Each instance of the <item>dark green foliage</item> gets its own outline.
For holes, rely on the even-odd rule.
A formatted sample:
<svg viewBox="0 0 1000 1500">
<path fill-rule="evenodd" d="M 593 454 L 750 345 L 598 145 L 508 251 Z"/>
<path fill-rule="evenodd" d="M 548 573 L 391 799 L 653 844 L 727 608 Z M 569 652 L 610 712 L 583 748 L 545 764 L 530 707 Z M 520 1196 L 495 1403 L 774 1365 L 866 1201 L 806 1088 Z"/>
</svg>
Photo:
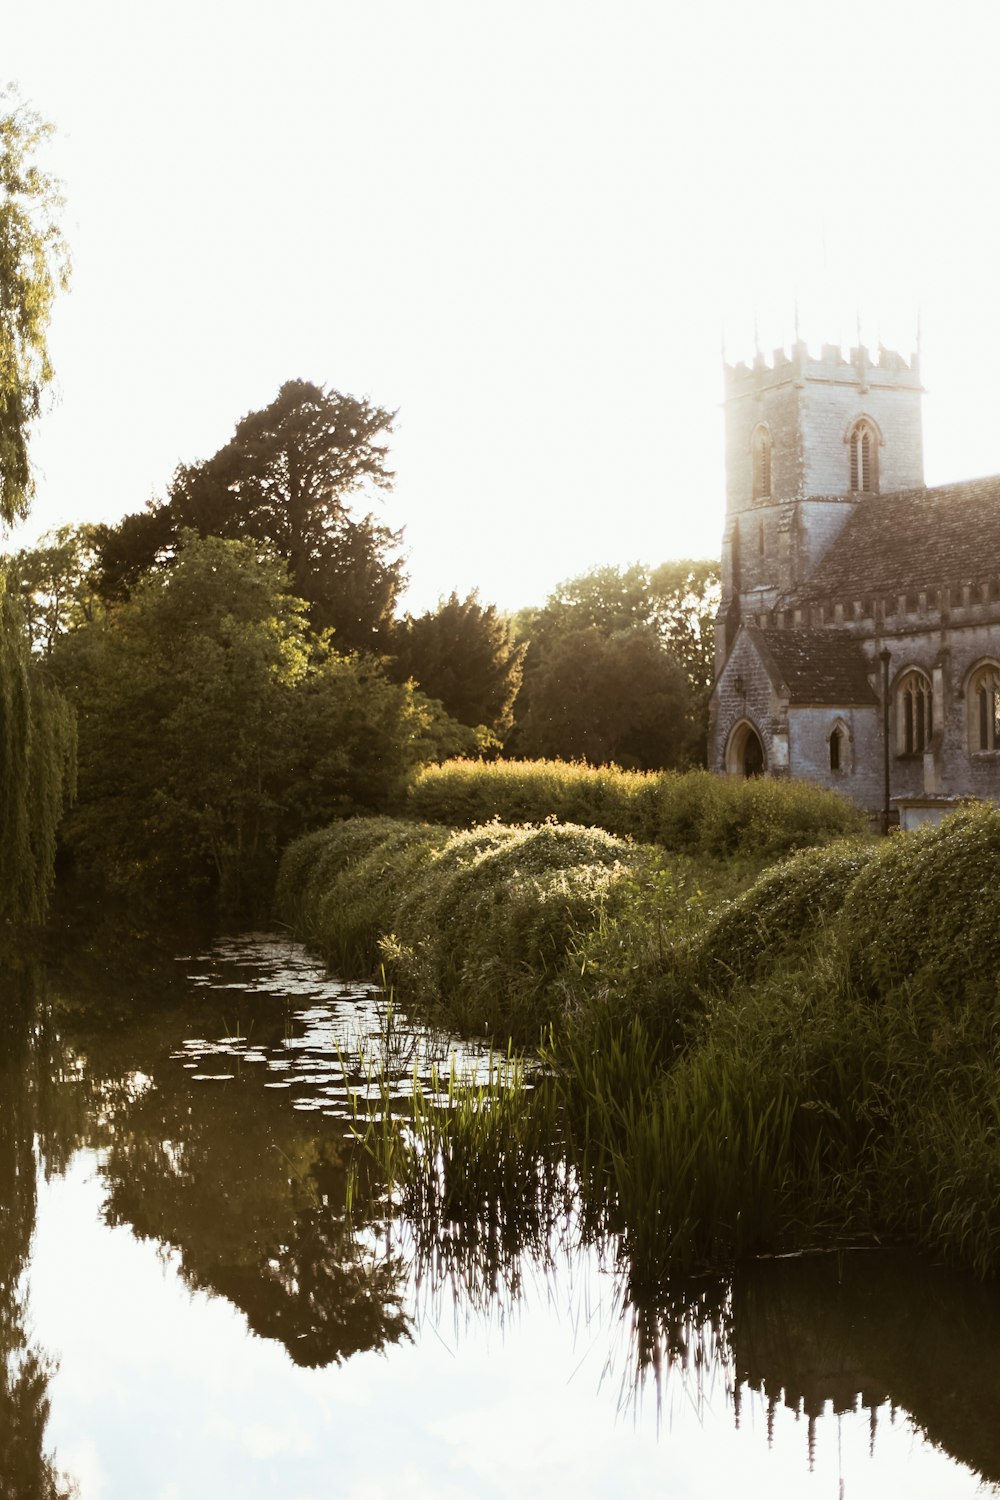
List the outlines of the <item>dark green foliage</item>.
<svg viewBox="0 0 1000 1500">
<path fill-rule="evenodd" d="M 990 1277 L 1000 1273 L 1000 997 L 997 985 L 997 914 L 987 879 L 1000 851 L 1000 810 L 990 807 L 959 815 L 937 829 L 876 844 L 843 844 L 790 858 L 708 919 L 676 875 L 635 866 L 623 874 L 602 914 L 595 903 L 569 946 L 559 982 L 564 1005 L 537 1009 L 556 1023 L 539 1091 L 554 1091 L 560 1107 L 510 1090 L 502 1101 L 494 1154 L 517 1150 L 520 1110 L 526 1143 L 537 1142 L 533 1119 L 559 1119 L 560 1147 L 580 1187 L 583 1220 L 620 1233 L 632 1283 L 654 1288 L 675 1271 L 717 1265 L 756 1251 L 903 1239 Z M 530 985 L 515 983 L 506 931 L 539 980 L 547 960 L 497 908 L 516 905 L 501 869 L 519 855 L 517 842 L 507 838 L 419 898 L 428 957 L 437 952 L 443 993 L 492 951 L 505 981 L 509 1011 L 516 1018 Z M 465 1183 L 479 1214 L 475 1167 L 464 1158 L 474 1139 L 460 1106 L 453 1125 L 443 1117 L 434 1121 L 433 1148 L 449 1162 L 449 1214 L 463 1216 Z M 396 1176 L 420 1186 L 420 1152 L 410 1168 L 397 1159 Z M 462 947 L 450 956 L 435 922 L 455 930 Z M 681 1019 L 657 1013 L 672 1005 Z"/>
<path fill-rule="evenodd" d="M 394 675 L 413 678 L 430 697 L 440 701 L 451 716 L 469 727 L 484 726 L 502 738 L 512 725 L 514 704 L 521 682 L 525 646 L 514 643 L 509 623 L 492 605 L 483 606 L 475 593 L 462 600 L 454 593 L 435 610 L 416 617 L 409 616 L 397 626 L 393 637 Z"/>
<path fill-rule="evenodd" d="M 584 759 L 595 765 L 614 763 L 642 770 L 687 764 L 691 751 L 686 730 L 687 684 L 682 670 L 649 629 L 637 629 L 605 638 L 594 626 L 562 634 L 529 669 L 527 683 L 528 705 L 518 724 L 516 744 L 519 755 Z"/>
<path fill-rule="evenodd" d="M 892 838 L 850 892 L 845 907 L 845 940 L 853 974 L 863 986 L 879 994 L 901 985 L 916 993 L 955 1003 L 997 1003 L 1000 968 L 1000 890 L 993 874 L 1000 866 L 1000 816 L 991 805 L 956 814 L 937 828 L 928 828 L 904 838 Z"/>
<path fill-rule="evenodd" d="M 18 99 L 13 90 L 0 90 L 0 518 L 9 524 L 26 515 L 32 487 L 28 448 L 30 426 L 40 413 L 42 392 L 52 376 L 47 344 L 47 331 L 55 296 L 68 282 L 68 258 L 56 218 L 62 205 L 55 180 L 40 168 L 35 156 L 52 129 Z"/>
<path fill-rule="evenodd" d="M 452 761 L 426 768 L 414 782 L 408 802 L 415 816 L 427 821 L 467 827 L 497 818 L 506 823 L 541 822 L 548 818 L 594 826 L 668 849 L 720 857 L 771 857 L 865 830 L 866 818 L 845 799 L 802 782 L 712 776 L 705 772 L 646 774 L 556 761 L 496 762 Z"/>
<path fill-rule="evenodd" d="M 659 768 L 704 762 L 707 730 L 707 701 L 713 677 L 714 616 L 718 601 L 719 567 L 715 561 L 680 560 L 649 569 L 637 564 L 625 570 L 607 566 L 561 584 L 541 609 L 523 610 L 516 620 L 518 633 L 529 645 L 513 743 L 518 754 L 576 756 L 646 768 Z M 588 727 L 572 697 L 572 683 L 585 683 L 596 725 Z M 644 693 L 660 694 L 658 702 L 644 704 Z M 667 662 L 679 671 L 679 678 L 669 673 Z"/>
<path fill-rule="evenodd" d="M 76 719 L 67 702 L 30 661 L 26 628 L 20 608 L 8 594 L 4 577 L 0 574 L 0 923 L 38 923 L 44 918 L 54 878 L 57 828 L 75 786 Z"/>
<path fill-rule="evenodd" d="M 291 844 L 282 857 L 275 893 L 275 911 L 343 973 L 368 977 L 378 963 L 378 940 L 393 928 L 396 910 L 429 857 L 449 839 L 448 830 L 386 818 L 352 819 L 311 833 Z"/>
<path fill-rule="evenodd" d="M 172 556 L 183 530 L 264 544 L 286 561 L 294 592 L 309 603 L 313 627 L 335 629 L 339 650 L 373 649 L 386 629 L 403 579 L 396 534 L 377 524 L 371 515 L 356 520 L 347 509 L 347 497 L 366 486 L 385 487 L 392 483 L 383 438 L 391 428 L 392 414 L 356 398 L 300 380 L 286 382 L 271 405 L 240 420 L 231 441 L 209 460 L 177 469 L 168 501 L 130 517 L 101 536 L 102 589 L 111 598 L 126 596 L 145 572 Z"/>
<path fill-rule="evenodd" d="M 118 883 L 141 882 L 175 894 L 205 885 L 233 908 L 259 899 L 268 886 L 278 846 L 313 825 L 362 810 L 378 810 L 401 800 L 408 777 L 420 760 L 434 754 L 440 713 L 411 690 L 388 682 L 374 661 L 340 655 L 308 629 L 302 604 L 288 595 L 283 564 L 261 556 L 252 543 L 186 535 L 173 566 L 144 580 L 130 601 L 88 627 L 64 637 L 56 660 L 63 680 L 80 710 L 80 801 L 68 833 L 79 860 Z"/>
<path fill-rule="evenodd" d="M 861 872 L 878 856 L 875 843 L 850 842 L 800 853 L 766 870 L 747 891 L 712 915 L 692 942 L 686 965 L 687 981 L 721 991 L 737 980 L 750 980 L 766 970 L 773 969 L 782 957 L 816 940 L 840 914 L 846 895 Z"/>
</svg>

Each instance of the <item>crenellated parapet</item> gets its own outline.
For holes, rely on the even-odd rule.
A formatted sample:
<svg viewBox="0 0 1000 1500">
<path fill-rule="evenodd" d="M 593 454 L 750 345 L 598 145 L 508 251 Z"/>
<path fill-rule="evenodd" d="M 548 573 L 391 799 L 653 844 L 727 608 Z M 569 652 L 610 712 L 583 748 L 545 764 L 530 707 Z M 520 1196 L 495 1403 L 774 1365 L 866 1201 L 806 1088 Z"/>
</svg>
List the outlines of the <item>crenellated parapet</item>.
<svg viewBox="0 0 1000 1500">
<path fill-rule="evenodd" d="M 780 348 L 774 350 L 769 362 L 760 351 L 751 363 L 740 362 L 724 365 L 725 401 L 742 400 L 783 384 L 797 385 L 812 382 L 868 388 L 901 389 L 922 392 L 918 353 L 914 353 L 908 358 L 880 344 L 874 357 L 864 344 L 853 347 L 845 355 L 840 345 L 823 344 L 818 357 L 811 354 L 807 344 L 800 340 L 792 344 L 790 351 Z"/>
</svg>

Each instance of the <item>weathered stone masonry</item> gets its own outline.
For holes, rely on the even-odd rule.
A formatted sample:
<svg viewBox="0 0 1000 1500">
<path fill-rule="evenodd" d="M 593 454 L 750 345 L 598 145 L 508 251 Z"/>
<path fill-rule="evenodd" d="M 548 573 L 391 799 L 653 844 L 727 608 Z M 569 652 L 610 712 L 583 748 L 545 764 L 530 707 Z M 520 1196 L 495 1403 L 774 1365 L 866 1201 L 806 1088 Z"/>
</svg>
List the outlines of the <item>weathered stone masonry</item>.
<svg viewBox="0 0 1000 1500">
<path fill-rule="evenodd" d="M 1000 476 L 926 490 L 923 476 L 919 365 L 883 348 L 874 362 L 862 346 L 843 354 L 827 345 L 816 360 L 800 342 L 790 352 L 726 369 L 727 514 L 723 544 L 723 584 L 717 636 L 717 679 L 711 704 L 710 767 L 721 772 L 801 777 L 844 791 L 865 808 L 880 809 L 884 798 L 883 652 L 889 651 L 890 795 L 901 803 L 970 796 L 1000 799 L 1000 670 L 994 699 L 990 664 L 1000 667 Z"/>
</svg>

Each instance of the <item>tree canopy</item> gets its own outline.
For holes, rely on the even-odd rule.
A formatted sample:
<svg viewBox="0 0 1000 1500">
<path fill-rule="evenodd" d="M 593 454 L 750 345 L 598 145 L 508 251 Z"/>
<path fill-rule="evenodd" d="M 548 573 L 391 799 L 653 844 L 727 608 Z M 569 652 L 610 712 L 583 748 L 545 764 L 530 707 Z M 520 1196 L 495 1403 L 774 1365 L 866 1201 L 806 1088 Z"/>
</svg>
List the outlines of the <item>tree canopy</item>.
<svg viewBox="0 0 1000 1500">
<path fill-rule="evenodd" d="M 34 548 L 20 550 L 7 561 L 9 587 L 21 600 L 33 650 L 44 658 L 50 656 L 59 635 L 92 621 L 102 604 L 97 590 L 95 541 L 97 528 L 91 525 L 61 527 L 45 535 Z"/>
<path fill-rule="evenodd" d="M 439 700 L 452 717 L 470 727 L 484 726 L 501 738 L 512 727 L 513 707 L 521 682 L 525 645 L 515 643 L 510 625 L 492 604 L 483 606 L 474 592 L 462 600 L 454 592 L 435 609 L 417 617 L 409 616 L 397 626 L 392 645 L 396 676 L 412 677 L 430 697 Z"/>
<path fill-rule="evenodd" d="M 651 569 L 637 563 L 626 569 L 604 566 L 562 583 L 541 608 L 523 610 L 516 618 L 517 634 L 528 643 L 522 692 L 518 699 L 512 746 L 518 753 L 611 758 L 648 768 L 676 766 L 704 759 L 707 730 L 707 706 L 714 666 L 714 618 L 718 597 L 719 565 L 714 561 L 677 560 Z M 626 693 L 653 693 L 650 703 L 633 702 Z M 612 729 L 611 716 L 623 714 L 619 732 Z M 616 683 L 612 665 L 616 660 L 623 677 Z M 669 730 L 666 717 L 668 702 L 675 720 Z"/>
<path fill-rule="evenodd" d="M 335 630 L 340 648 L 373 649 L 388 626 L 402 582 L 402 564 L 397 552 L 399 536 L 367 515 L 356 519 L 347 508 L 349 497 L 367 488 L 386 489 L 392 481 L 384 438 L 392 426 L 393 414 L 360 399 L 301 380 L 285 382 L 273 403 L 241 419 L 230 442 L 206 461 L 177 468 L 166 502 L 154 503 L 102 532 L 99 541 L 104 593 L 124 597 L 148 570 L 173 558 L 181 531 L 264 543 L 287 563 L 294 592 L 309 604 L 312 625 Z"/>
<path fill-rule="evenodd" d="M 57 217 L 62 203 L 55 180 L 38 165 L 36 154 L 52 130 L 9 89 L 0 91 L 0 519 L 9 524 L 26 514 L 33 487 L 27 442 L 31 425 L 40 412 L 42 392 L 52 375 L 46 337 L 56 292 L 68 283 L 69 261 Z"/>
<path fill-rule="evenodd" d="M 568 631 L 551 642 L 531 672 L 529 705 L 518 725 L 516 750 L 528 756 L 587 760 L 594 764 L 613 762 L 629 769 L 660 769 L 684 765 L 691 755 L 686 723 L 687 687 L 683 671 L 648 628 L 620 631 L 606 638 L 594 625 Z"/>
<path fill-rule="evenodd" d="M 388 682 L 375 659 L 341 654 L 309 628 L 303 603 L 290 594 L 284 561 L 263 554 L 253 541 L 181 534 L 173 565 L 140 581 L 129 600 L 61 639 L 53 664 L 80 714 L 80 799 L 68 826 L 69 843 L 83 863 L 117 881 L 163 882 L 167 890 L 204 885 L 221 891 L 224 902 L 236 906 L 265 882 L 276 847 L 304 829 L 360 810 L 380 810 L 400 799 L 408 774 L 418 763 L 469 748 L 457 726 L 412 688 Z"/>
</svg>

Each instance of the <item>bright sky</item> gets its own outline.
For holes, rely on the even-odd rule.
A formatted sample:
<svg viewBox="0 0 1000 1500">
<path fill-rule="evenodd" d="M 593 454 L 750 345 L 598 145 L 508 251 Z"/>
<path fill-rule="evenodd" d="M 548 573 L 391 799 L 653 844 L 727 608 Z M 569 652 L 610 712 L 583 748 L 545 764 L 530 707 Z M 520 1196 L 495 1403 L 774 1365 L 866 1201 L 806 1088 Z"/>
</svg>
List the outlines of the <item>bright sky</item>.
<svg viewBox="0 0 1000 1500">
<path fill-rule="evenodd" d="M 718 553 L 723 505 L 720 340 L 734 359 L 752 355 L 756 312 L 763 350 L 791 341 L 795 298 L 807 340 L 854 342 L 857 316 L 866 343 L 912 350 L 922 309 L 927 482 L 1000 471 L 1000 216 L 995 188 L 1000 142 L 1000 8 L 980 1 L 862 0 L 445 0 L 36 0 L 4 11 L 0 70 L 59 131 L 48 160 L 64 181 L 75 279 L 51 330 L 57 394 L 37 433 L 38 500 L 21 542 L 64 520 L 115 519 L 165 491 L 176 464 L 207 457 L 227 441 L 239 417 L 268 403 L 286 378 L 310 378 L 399 411 L 392 451 L 398 480 L 381 513 L 405 531 L 414 610 L 455 589 L 514 609 L 592 565 Z"/>
</svg>

